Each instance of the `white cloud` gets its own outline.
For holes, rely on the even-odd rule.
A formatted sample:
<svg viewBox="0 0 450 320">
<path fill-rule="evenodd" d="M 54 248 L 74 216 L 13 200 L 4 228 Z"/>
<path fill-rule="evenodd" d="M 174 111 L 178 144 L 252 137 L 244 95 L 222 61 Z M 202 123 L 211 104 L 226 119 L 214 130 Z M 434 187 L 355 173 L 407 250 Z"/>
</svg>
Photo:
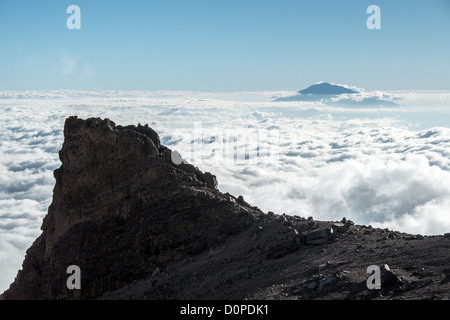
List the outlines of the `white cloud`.
<svg viewBox="0 0 450 320">
<path fill-rule="evenodd" d="M 93 67 L 84 59 L 82 55 L 78 54 L 70 53 L 65 52 L 60 54 L 59 58 L 58 65 L 60 76 L 64 79 L 74 78 L 81 79 L 85 80 L 95 75 L 95 71 Z"/>
<path fill-rule="evenodd" d="M 370 224 L 413 233 L 436 234 L 450 231 L 450 94 L 446 92 L 410 92 L 372 93 L 362 92 L 361 94 L 401 101 L 404 108 L 349 108 L 328 106 L 317 102 L 271 102 L 272 96 L 292 95 L 288 92 L 257 92 L 235 93 L 110 91 L 47 91 L 0 92 L 0 105 L 3 111 L 0 121 L 0 232 L 0 268 L 5 275 L 0 283 L 0 291 L 5 290 L 20 268 L 26 250 L 40 233 L 40 225 L 50 203 L 54 181 L 52 171 L 59 166 L 58 152 L 63 142 L 62 131 L 65 119 L 72 114 L 82 117 L 107 117 L 119 124 L 148 124 L 160 134 L 162 142 L 175 150 L 184 151 L 183 157 L 203 170 L 213 172 L 218 178 L 221 191 L 244 196 L 247 201 L 266 211 L 283 212 L 327 220 L 339 220 L 344 216 L 360 224 Z M 63 62 L 67 75 L 77 70 L 77 60 Z M 203 137 L 194 136 L 194 121 L 202 123 Z M 269 128 L 279 133 L 279 140 L 270 139 L 267 135 Z M 203 147 L 203 152 L 188 153 L 193 145 L 198 148 Z"/>
<path fill-rule="evenodd" d="M 78 63 L 79 59 L 75 57 L 71 56 L 65 56 L 60 58 L 60 62 L 61 74 L 64 77 L 68 77 L 74 73 L 77 68 Z"/>
</svg>

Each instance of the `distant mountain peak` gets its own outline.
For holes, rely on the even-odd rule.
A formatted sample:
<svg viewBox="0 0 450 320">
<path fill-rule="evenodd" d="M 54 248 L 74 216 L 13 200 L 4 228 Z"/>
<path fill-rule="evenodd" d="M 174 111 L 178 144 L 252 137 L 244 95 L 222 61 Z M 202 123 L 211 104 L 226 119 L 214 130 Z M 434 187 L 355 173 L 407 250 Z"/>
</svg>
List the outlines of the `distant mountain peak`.
<svg viewBox="0 0 450 320">
<path fill-rule="evenodd" d="M 308 102 L 319 102 L 323 104 L 329 105 L 349 107 L 389 107 L 398 106 L 395 102 L 383 99 L 379 94 L 367 92 L 363 89 L 351 86 L 335 84 L 327 82 L 318 82 L 298 92 L 293 96 L 281 97 L 275 99 L 274 101 L 287 102 L 299 101 Z"/>
<path fill-rule="evenodd" d="M 343 86 L 333 84 L 326 82 L 322 82 L 310 86 L 307 88 L 298 92 L 299 94 L 306 95 L 310 94 L 317 95 L 330 95 L 351 94 L 355 94 L 359 92 L 355 91 Z"/>
</svg>

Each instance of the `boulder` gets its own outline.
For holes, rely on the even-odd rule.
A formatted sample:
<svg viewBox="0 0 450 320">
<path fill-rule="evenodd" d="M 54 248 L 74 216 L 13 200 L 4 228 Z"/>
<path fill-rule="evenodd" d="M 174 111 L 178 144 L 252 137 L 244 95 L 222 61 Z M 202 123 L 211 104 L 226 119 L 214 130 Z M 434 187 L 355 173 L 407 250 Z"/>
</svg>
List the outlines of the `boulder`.
<svg viewBox="0 0 450 320">
<path fill-rule="evenodd" d="M 61 167 L 54 171 L 55 183 L 52 201 L 41 227 L 42 233 L 27 251 L 22 267 L 15 280 L 3 295 L 3 299 L 92 299 L 108 291 L 113 291 L 145 276 L 160 274 L 164 267 L 175 261 L 182 261 L 209 248 L 218 246 L 231 236 L 245 230 L 251 225 L 253 218 L 236 210 L 236 203 L 219 192 L 212 192 L 217 186 L 217 179 L 210 173 L 204 174 L 192 165 L 183 163 L 177 167 L 170 159 L 171 150 L 161 146 L 156 132 L 146 126 L 117 126 L 112 120 L 95 118 L 85 120 L 69 116 L 64 125 L 64 142 L 60 153 Z M 67 267 L 76 264 L 81 270 L 81 291 L 66 290 Z M 253 209 L 257 213 L 263 212 Z"/>
<path fill-rule="evenodd" d="M 211 174 L 210 172 L 206 172 L 204 173 L 203 174 L 203 179 L 207 186 L 212 189 L 217 189 L 218 185 L 218 182 L 216 176 Z"/>
<path fill-rule="evenodd" d="M 337 222 L 338 223 L 333 223 L 332 225 L 333 231 L 335 231 L 341 233 L 346 232 L 344 231 L 348 230 L 349 225 L 343 223 Z"/>
<path fill-rule="evenodd" d="M 310 245 L 318 245 L 326 243 L 330 240 L 333 233 L 333 228 L 329 227 L 331 228 L 328 228 L 317 230 L 312 231 L 307 233 L 305 239 L 305 244 Z"/>
<path fill-rule="evenodd" d="M 404 283 L 404 281 L 396 274 L 391 270 L 387 264 L 385 264 L 380 267 L 381 273 L 381 285 L 384 289 L 396 286 L 399 287 L 403 287 Z"/>
</svg>

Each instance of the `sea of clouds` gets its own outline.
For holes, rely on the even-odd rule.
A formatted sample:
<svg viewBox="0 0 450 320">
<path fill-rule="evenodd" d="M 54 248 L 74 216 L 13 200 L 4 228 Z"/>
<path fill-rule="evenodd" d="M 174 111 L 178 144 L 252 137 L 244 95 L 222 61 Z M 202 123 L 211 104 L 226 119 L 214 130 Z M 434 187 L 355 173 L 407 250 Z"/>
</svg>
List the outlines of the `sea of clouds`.
<svg viewBox="0 0 450 320">
<path fill-rule="evenodd" d="M 415 234 L 441 234 L 450 231 L 450 92 L 439 91 L 365 92 L 368 96 L 392 100 L 400 106 L 383 108 L 351 107 L 339 107 L 318 102 L 274 102 L 275 98 L 291 96 L 296 92 L 242 92 L 238 93 L 110 91 L 102 92 L 68 91 L 36 91 L 4 92 L 0 93 L 0 265 L 0 292 L 8 288 L 21 266 L 26 250 L 41 232 L 40 227 L 51 201 L 54 183 L 53 170 L 60 166 L 58 152 L 62 146 L 64 121 L 69 116 L 109 118 L 121 125 L 147 123 L 159 133 L 162 143 L 179 152 L 186 161 L 215 174 L 221 191 L 244 196 L 245 200 L 265 211 L 292 214 L 324 220 L 340 220 L 345 217 L 357 223 L 398 230 Z"/>
</svg>

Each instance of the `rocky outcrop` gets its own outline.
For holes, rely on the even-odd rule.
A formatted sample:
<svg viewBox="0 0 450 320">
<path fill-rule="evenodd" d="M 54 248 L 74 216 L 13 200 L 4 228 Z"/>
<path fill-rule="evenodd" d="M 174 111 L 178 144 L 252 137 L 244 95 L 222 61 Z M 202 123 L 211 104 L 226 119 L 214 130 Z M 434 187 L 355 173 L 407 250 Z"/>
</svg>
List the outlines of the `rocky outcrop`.
<svg viewBox="0 0 450 320">
<path fill-rule="evenodd" d="M 52 202 L 42 225 L 42 233 L 28 250 L 21 270 L 4 297 L 12 299 L 51 299 L 82 298 L 92 298 L 104 292 L 114 290 L 171 262 L 189 257 L 222 243 L 228 237 L 249 227 L 253 215 L 261 212 L 251 208 L 241 212 L 238 205 L 217 190 L 217 180 L 211 173 L 203 173 L 194 166 L 185 164 L 175 165 L 170 160 L 170 149 L 161 146 L 157 133 L 147 126 L 116 126 L 112 120 L 95 118 L 83 120 L 73 116 L 66 120 L 64 131 L 64 144 L 59 154 L 62 166 L 53 173 L 56 181 Z M 82 291 L 68 291 L 66 285 L 67 275 L 66 270 L 69 265 L 78 265 L 82 271 Z"/>
<path fill-rule="evenodd" d="M 64 144 L 59 154 L 62 165 L 54 173 L 56 181 L 51 204 L 42 224 L 42 233 L 27 251 L 22 267 L 12 285 L 0 298 L 9 299 L 384 299 L 398 298 L 403 299 L 447 299 L 450 291 L 449 254 L 450 240 L 448 236 L 421 236 L 357 225 L 344 218 L 339 222 L 323 221 L 271 212 L 265 213 L 245 201 L 243 197 L 219 192 L 216 176 L 172 156 L 172 151 L 161 144 L 157 133 L 147 126 L 120 126 L 107 119 L 92 118 L 85 120 L 70 116 L 66 121 L 64 129 Z M 366 285 L 367 269 L 370 265 L 382 266 L 381 290 L 369 290 Z M 77 265 L 81 271 L 81 289 L 69 288 L 67 267 Z"/>
</svg>

